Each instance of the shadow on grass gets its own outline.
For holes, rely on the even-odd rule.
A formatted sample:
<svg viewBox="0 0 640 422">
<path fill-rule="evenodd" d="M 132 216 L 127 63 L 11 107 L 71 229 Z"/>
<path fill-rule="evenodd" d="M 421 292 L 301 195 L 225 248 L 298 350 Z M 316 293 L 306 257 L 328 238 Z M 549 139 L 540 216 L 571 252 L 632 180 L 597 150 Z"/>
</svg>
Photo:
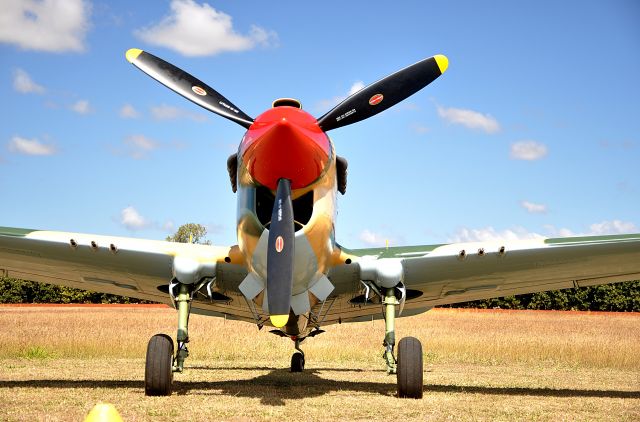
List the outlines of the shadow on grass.
<svg viewBox="0 0 640 422">
<path fill-rule="evenodd" d="M 190 366 L 186 368 L 188 369 L 210 371 L 263 371 L 261 370 L 277 371 L 284 370 L 280 367 L 251 367 L 247 366 L 243 367 L 227 367 L 205 366 Z M 366 369 L 356 368 L 352 369 L 346 368 L 332 368 L 328 367 L 326 368 L 313 368 L 312 370 L 315 372 L 325 371 L 330 372 L 340 372 L 369 373 L 386 373 L 386 369 Z"/>
<path fill-rule="evenodd" d="M 237 380 L 188 382 L 177 381 L 174 385 L 174 393 L 179 395 L 186 394 L 196 394 L 227 395 L 236 397 L 259 398 L 262 404 L 273 406 L 283 406 L 287 400 L 297 400 L 321 396 L 338 391 L 348 391 L 380 394 L 386 396 L 393 396 L 396 392 L 395 376 L 386 382 L 358 381 L 359 375 L 354 375 L 355 381 L 334 380 L 322 377 L 318 374 L 325 370 L 313 369 L 308 369 L 301 373 L 292 373 L 287 369 L 278 369 L 271 369 L 269 373 L 248 379 Z M 325 369 L 329 371 L 334 369 Z"/>
<path fill-rule="evenodd" d="M 259 398 L 263 405 L 282 406 L 288 401 L 320 396 L 339 391 L 374 393 L 389 397 L 395 396 L 396 391 L 395 377 L 385 377 L 386 382 L 359 381 L 356 373 L 353 381 L 335 380 L 323 378 L 318 374 L 323 370 L 334 371 L 334 369 L 313 369 L 300 373 L 290 373 L 288 369 L 266 368 L 271 372 L 250 379 L 217 381 L 186 381 L 174 380 L 173 390 L 175 395 L 208 395 Z M 490 395 L 523 396 L 568 397 L 620 398 L 640 399 L 640 391 L 593 390 L 583 389 L 564 389 L 521 387 L 502 387 L 426 384 L 425 389 L 426 398 L 431 393 L 481 394 Z M 0 388 L 82 388 L 139 389 L 141 395 L 144 388 L 144 381 L 124 380 L 120 381 L 112 380 L 20 380 L 18 381 L 0 381 Z M 206 367 L 202 369 L 215 369 Z"/>
<path fill-rule="evenodd" d="M 494 387 L 472 386 L 450 385 L 425 384 L 424 389 L 425 395 L 430 392 L 482 394 L 493 395 L 528 396 L 559 397 L 582 397 L 605 398 L 625 398 L 640 399 L 640 391 L 595 390 L 575 389 L 566 389 L 523 387 Z"/>
</svg>

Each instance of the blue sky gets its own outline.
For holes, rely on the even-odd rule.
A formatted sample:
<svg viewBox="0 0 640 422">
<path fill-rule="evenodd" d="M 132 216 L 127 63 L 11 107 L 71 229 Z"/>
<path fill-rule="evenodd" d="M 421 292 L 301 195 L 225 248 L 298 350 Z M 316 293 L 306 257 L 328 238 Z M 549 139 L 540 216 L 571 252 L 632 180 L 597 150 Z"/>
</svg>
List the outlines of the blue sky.
<svg viewBox="0 0 640 422">
<path fill-rule="evenodd" d="M 329 132 L 339 154 L 349 159 L 348 191 L 339 201 L 337 240 L 348 247 L 436 243 L 482 239 L 638 232 L 640 228 L 640 4 L 636 1 L 595 1 L 481 2 L 470 1 L 334 2 L 140 1 L 8 1 L 0 8 L 0 225 L 162 239 L 186 222 L 206 224 L 214 244 L 235 244 L 235 199 L 226 174 L 226 158 L 237 149 L 244 128 L 205 111 L 168 90 L 126 62 L 124 52 L 132 46 L 155 53 L 208 83 L 253 117 L 267 109 L 276 97 L 295 97 L 317 118 L 352 90 L 433 54 L 447 54 L 451 64 L 445 75 L 401 104 L 365 121 Z"/>
</svg>

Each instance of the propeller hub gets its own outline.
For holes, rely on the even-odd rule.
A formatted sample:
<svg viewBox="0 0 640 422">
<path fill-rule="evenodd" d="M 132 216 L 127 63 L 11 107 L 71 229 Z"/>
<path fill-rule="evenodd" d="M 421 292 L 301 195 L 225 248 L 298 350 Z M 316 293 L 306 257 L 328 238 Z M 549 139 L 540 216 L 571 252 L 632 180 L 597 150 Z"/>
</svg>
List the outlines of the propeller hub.
<svg viewBox="0 0 640 422">
<path fill-rule="evenodd" d="M 280 106 L 269 110 L 257 117 L 244 136 L 240 146 L 240 155 L 249 173 L 255 181 L 275 191 L 279 179 L 283 178 L 291 181 L 291 189 L 297 189 L 308 186 L 318 179 L 328 167 L 331 154 L 331 145 L 327 136 L 319 127 L 316 119 L 306 112 L 297 108 L 288 106 Z"/>
</svg>

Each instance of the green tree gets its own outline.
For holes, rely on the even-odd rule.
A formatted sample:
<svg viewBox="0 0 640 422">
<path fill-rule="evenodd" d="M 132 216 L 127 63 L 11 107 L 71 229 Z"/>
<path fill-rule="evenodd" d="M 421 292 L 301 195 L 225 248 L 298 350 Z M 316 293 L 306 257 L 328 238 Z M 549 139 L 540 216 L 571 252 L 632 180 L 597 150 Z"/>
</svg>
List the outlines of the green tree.
<svg viewBox="0 0 640 422">
<path fill-rule="evenodd" d="M 558 290 L 504 297 L 459 303 L 443 306 L 456 308 L 513 309 L 556 310 L 580 310 L 603 311 L 632 312 L 640 312 L 640 280 L 626 282 Z"/>
<path fill-rule="evenodd" d="M 206 227 L 202 225 L 194 223 L 189 223 L 180 226 L 176 232 L 172 235 L 166 237 L 167 241 L 183 243 L 194 243 L 210 245 L 211 243 L 210 241 L 205 239 L 207 232 Z"/>
</svg>

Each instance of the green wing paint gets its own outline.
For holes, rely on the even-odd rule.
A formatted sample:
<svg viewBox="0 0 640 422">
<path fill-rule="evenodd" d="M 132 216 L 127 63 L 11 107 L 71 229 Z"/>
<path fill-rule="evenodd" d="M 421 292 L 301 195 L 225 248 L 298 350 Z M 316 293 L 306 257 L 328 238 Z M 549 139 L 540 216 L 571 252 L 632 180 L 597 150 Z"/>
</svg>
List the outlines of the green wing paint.
<svg viewBox="0 0 640 422">
<path fill-rule="evenodd" d="M 586 244 L 593 243 L 599 243 L 620 242 L 636 240 L 640 240 L 640 234 L 624 234 L 620 235 L 591 236 L 572 237 L 562 238 L 551 238 L 545 239 L 545 244 L 555 244 L 582 243 Z"/>
<path fill-rule="evenodd" d="M 437 244 L 433 245 L 428 245 L 406 246 L 382 248 L 374 248 L 352 249 L 341 247 L 342 251 L 347 254 L 360 257 L 365 256 L 376 256 L 379 258 L 408 258 L 418 256 L 423 256 L 431 252 L 437 248 L 446 245 L 444 244 Z"/>
<path fill-rule="evenodd" d="M 28 229 L 18 228 L 4 227 L 0 226 L 0 236 L 23 237 L 25 237 L 29 234 L 34 232 L 38 230 Z"/>
</svg>

